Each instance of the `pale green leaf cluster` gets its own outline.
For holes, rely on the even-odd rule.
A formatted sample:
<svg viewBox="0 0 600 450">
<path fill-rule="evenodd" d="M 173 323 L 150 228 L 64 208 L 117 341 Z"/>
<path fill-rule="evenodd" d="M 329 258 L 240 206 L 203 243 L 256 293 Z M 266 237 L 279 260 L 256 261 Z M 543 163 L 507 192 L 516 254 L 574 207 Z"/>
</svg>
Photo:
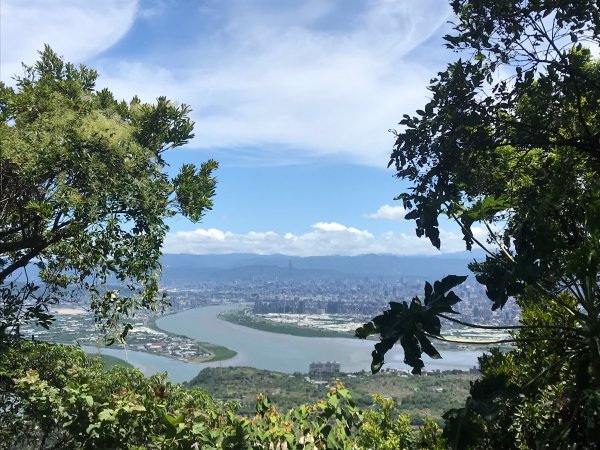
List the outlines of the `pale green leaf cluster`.
<svg viewBox="0 0 600 450">
<path fill-rule="evenodd" d="M 0 355 L 0 404 L 4 413 L 0 416 L 0 448 L 45 449 L 96 449 L 100 448 L 123 449 L 248 449 L 309 450 L 326 449 L 337 450 L 440 449 L 445 448 L 440 429 L 432 421 L 415 431 L 406 416 L 399 415 L 392 401 L 376 397 L 374 409 L 363 411 L 356 407 L 349 392 L 340 384 L 331 388 L 325 399 L 313 405 L 303 405 L 281 413 L 266 395 L 258 395 L 255 416 L 246 418 L 236 413 L 236 404 L 216 402 L 205 392 L 197 388 L 190 389 L 165 381 L 164 374 L 146 378 L 136 369 L 117 367 L 104 371 L 99 361 L 88 358 L 81 350 L 65 346 L 23 342 Z"/>
<path fill-rule="evenodd" d="M 120 321 L 140 308 L 159 309 L 167 303 L 158 294 L 159 259 L 163 240 L 168 228 L 164 220 L 180 212 L 194 221 L 199 221 L 204 212 L 211 209 L 216 183 L 213 173 L 218 164 L 210 159 L 199 168 L 187 163 L 173 180 L 167 174 L 163 153 L 184 144 L 193 137 L 193 123 L 189 117 L 190 109 L 161 97 L 153 104 L 142 103 L 136 96 L 129 102 L 117 101 L 108 90 L 95 91 L 96 72 L 83 66 L 77 67 L 65 62 L 47 46 L 35 64 L 26 68 L 24 76 L 17 77 L 15 88 L 0 83 L 0 285 L 12 287 L 3 294 L 4 302 L 16 305 L 16 310 L 1 309 L 0 341 L 19 336 L 21 326 L 37 316 L 25 317 L 19 305 L 37 304 L 40 312 L 47 313 L 48 306 L 69 294 L 87 298 L 99 324 L 108 330 L 116 330 Z M 45 290 L 36 292 L 23 284 L 36 284 L 25 275 L 33 269 L 39 274 Z M 107 290 L 105 283 L 118 284 L 126 288 Z M 16 279 L 21 285 L 9 285 Z"/>
</svg>

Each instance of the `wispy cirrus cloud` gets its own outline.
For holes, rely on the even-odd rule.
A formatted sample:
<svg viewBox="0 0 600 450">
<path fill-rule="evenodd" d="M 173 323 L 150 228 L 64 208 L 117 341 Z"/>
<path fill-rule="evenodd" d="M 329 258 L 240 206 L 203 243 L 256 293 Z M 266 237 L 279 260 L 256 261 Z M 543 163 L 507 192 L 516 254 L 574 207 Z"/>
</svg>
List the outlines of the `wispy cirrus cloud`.
<svg viewBox="0 0 600 450">
<path fill-rule="evenodd" d="M 424 44 L 451 18 L 451 10 L 445 0 L 373 0 L 362 2 L 304 0 L 284 2 L 269 0 L 223 2 L 208 0 L 201 2 L 170 0 L 104 0 L 100 2 L 81 0 L 48 1 L 36 0 L 4 0 L 2 6 L 2 80 L 20 71 L 19 61 L 33 62 L 39 49 L 46 42 L 72 62 L 87 62 L 100 71 L 99 87 L 108 87 L 120 97 L 129 98 L 136 94 L 146 101 L 153 101 L 161 95 L 192 105 L 197 134 L 191 148 L 218 150 L 223 157 L 252 164 L 296 163 L 315 159 L 347 162 L 385 167 L 394 140 L 387 130 L 396 125 L 402 113 L 414 111 L 426 100 L 426 83 L 439 67 L 439 61 L 415 57 Z M 109 50 L 117 42 L 118 52 Z M 169 41 L 171 35 L 184 37 Z"/>
<path fill-rule="evenodd" d="M 109 59 L 98 61 L 103 76 L 100 81 L 124 98 L 136 94 L 149 101 L 163 94 L 193 106 L 198 135 L 191 145 L 200 149 L 219 149 L 225 156 L 257 164 L 266 164 L 323 159 L 385 167 L 394 139 L 388 130 L 396 125 L 402 113 L 414 111 L 425 101 L 427 93 L 425 86 L 438 67 L 432 60 L 430 68 L 408 57 L 451 17 L 449 7 L 441 0 L 407 0 L 400 2 L 376 0 L 362 3 L 351 15 L 343 10 L 350 9 L 345 1 L 319 2 L 253 2 L 251 9 L 246 2 L 223 2 L 216 12 L 212 10 L 196 12 L 203 20 L 212 13 L 217 24 L 182 48 L 173 50 L 166 63 L 157 57 L 151 60 Z"/>
<path fill-rule="evenodd" d="M 37 59 L 37 52 L 43 49 L 44 44 L 50 45 L 56 52 L 75 63 L 81 63 L 105 50 L 121 39 L 134 23 L 138 0 L 104 0 L 100 1 L 72 0 L 53 1 L 43 0 L 3 0 L 0 10 L 0 64 L 2 68 L 1 81 L 9 82 L 12 75 L 22 75 L 21 62 L 32 63 Z"/>
</svg>

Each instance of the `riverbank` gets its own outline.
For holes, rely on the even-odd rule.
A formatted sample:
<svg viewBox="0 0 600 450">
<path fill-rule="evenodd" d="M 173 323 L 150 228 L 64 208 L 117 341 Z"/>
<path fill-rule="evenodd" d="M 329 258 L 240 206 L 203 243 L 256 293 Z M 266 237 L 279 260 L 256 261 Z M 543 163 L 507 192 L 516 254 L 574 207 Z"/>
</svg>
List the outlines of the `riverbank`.
<svg viewBox="0 0 600 450">
<path fill-rule="evenodd" d="M 217 317 L 222 320 L 235 324 L 266 332 L 303 337 L 334 338 L 353 338 L 353 334 L 349 332 L 343 332 L 316 328 L 312 328 L 285 323 L 276 322 L 261 318 L 254 315 L 248 310 L 238 310 L 223 311 Z"/>
<path fill-rule="evenodd" d="M 198 340 L 167 330 L 163 330 L 155 323 L 160 317 L 140 314 L 134 323 L 128 334 L 123 349 L 142 352 L 153 355 L 157 355 L 180 361 L 192 363 L 206 363 L 230 359 L 236 356 L 236 352 L 224 346 L 203 340 Z M 101 348 L 114 348 L 114 346 L 106 346 L 106 336 L 98 327 L 91 313 L 82 309 L 68 308 L 63 308 L 56 311 L 55 320 L 52 327 L 45 329 L 41 327 L 30 326 L 23 329 L 24 334 L 35 336 L 36 340 L 71 345 L 80 345 Z"/>
<path fill-rule="evenodd" d="M 265 332 L 294 336 L 316 338 L 342 338 L 355 339 L 354 332 L 331 329 L 325 328 L 334 322 L 330 320 L 315 320 L 309 321 L 296 314 L 279 314 L 275 319 L 254 314 L 248 309 L 233 309 L 219 313 L 217 317 L 222 320 L 238 325 Z M 443 335 L 447 338 L 461 340 L 486 341 L 503 340 L 509 337 L 506 332 L 501 331 L 448 327 Z M 498 347 L 504 351 L 510 350 L 510 346 L 505 345 L 501 346 L 496 345 L 466 344 L 447 342 L 439 340 L 434 342 L 435 346 L 441 349 L 460 351 L 467 350 L 488 351 L 490 347 Z M 290 316 L 298 317 L 304 324 L 308 321 L 309 325 L 293 323 L 289 320 Z M 369 336 L 367 341 L 378 341 L 378 336 Z M 337 320 L 331 328 L 339 327 L 340 319 Z M 325 324 L 323 328 L 311 325 L 319 323 Z"/>
<path fill-rule="evenodd" d="M 159 319 L 175 313 L 171 313 L 158 317 L 152 317 L 147 324 L 148 328 L 167 335 L 173 338 L 193 340 L 195 344 L 204 350 L 211 356 L 205 357 L 192 357 L 183 359 L 186 361 L 194 363 L 205 363 L 222 361 L 230 359 L 236 356 L 237 352 L 224 346 L 207 342 L 198 341 L 190 338 L 184 335 L 171 332 L 160 327 L 156 322 Z M 168 357 L 170 355 L 162 355 Z M 176 313 L 178 313 L 182 312 L 181 310 Z"/>
<path fill-rule="evenodd" d="M 183 335 L 198 342 L 214 342 L 223 347 L 235 350 L 238 354 L 230 359 L 207 363 L 189 363 L 172 358 L 168 358 L 155 354 L 124 349 L 102 349 L 101 352 L 120 357 L 141 368 L 145 374 L 161 373 L 167 371 L 171 374 L 170 381 L 187 381 L 197 375 L 199 371 L 206 367 L 246 366 L 292 374 L 295 372 L 306 373 L 311 363 L 321 361 L 336 361 L 340 364 L 342 372 L 350 373 L 370 370 L 374 342 L 357 339 L 323 338 L 310 338 L 270 333 L 234 324 L 218 319 L 218 314 L 233 308 L 239 309 L 239 305 L 216 305 L 191 309 L 157 318 L 157 327 L 174 335 Z M 468 370 L 477 365 L 477 359 L 482 353 L 470 350 L 460 351 L 449 351 L 440 349 L 443 359 L 431 359 L 424 355 L 425 369 L 430 370 Z M 385 368 L 409 369 L 403 362 L 404 355 L 400 346 L 395 346 L 386 356 Z"/>
</svg>

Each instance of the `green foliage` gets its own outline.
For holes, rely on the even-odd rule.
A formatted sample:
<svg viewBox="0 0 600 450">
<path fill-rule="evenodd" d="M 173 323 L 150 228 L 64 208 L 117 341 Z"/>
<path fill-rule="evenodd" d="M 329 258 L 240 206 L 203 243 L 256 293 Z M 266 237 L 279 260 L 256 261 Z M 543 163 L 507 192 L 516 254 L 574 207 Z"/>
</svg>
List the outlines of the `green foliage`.
<svg viewBox="0 0 600 450">
<path fill-rule="evenodd" d="M 421 427 L 416 435 L 411 428 L 410 417 L 403 414 L 398 414 L 393 401 L 385 398 L 380 395 L 375 395 L 373 408 L 365 412 L 357 439 L 358 448 L 366 448 L 379 450 L 419 449 L 442 450 L 446 448 L 446 443 L 441 434 L 441 430 L 437 424 L 429 419 L 426 420 L 422 428 Z"/>
<path fill-rule="evenodd" d="M 88 297 L 97 322 L 108 329 L 115 329 L 121 320 L 140 308 L 158 309 L 167 302 L 158 296 L 159 255 L 167 228 L 164 220 L 179 212 L 196 221 L 211 207 L 216 181 L 212 174 L 218 164 L 210 159 L 199 168 L 185 164 L 179 175 L 170 181 L 165 171 L 163 151 L 183 145 L 193 137 L 193 123 L 189 117 L 190 108 L 159 97 L 155 104 L 144 104 L 136 96 L 129 102 L 117 101 L 107 89 L 95 91 L 96 71 L 66 63 L 47 46 L 35 64 L 25 68 L 24 76 L 16 78 L 15 89 L 0 83 L 0 277 L 2 304 L 0 311 L 0 343 L 19 336 L 22 323 L 35 322 L 46 327 L 53 321 L 47 307 L 65 297 L 67 285 L 72 294 L 77 286 Z M 26 277 L 27 268 L 36 265 L 45 289 L 40 288 Z M 111 277 L 128 289 L 108 290 L 100 287 Z M 127 334 L 125 328 L 118 337 L 122 339 Z"/>
<path fill-rule="evenodd" d="M 83 351 L 67 346 L 28 343 L 23 342 L 3 353 L 0 378 L 2 385 L 0 396 L 5 409 L 1 418 L 0 435 L 3 448 L 11 448 L 18 445 L 24 448 L 190 448 L 193 438 L 211 441 L 210 433 L 217 429 L 224 438 L 234 431 L 229 416 L 234 405 L 225 405 L 214 403 L 205 392 L 198 389 L 188 390 L 167 382 L 163 374 L 146 378 L 138 370 L 118 367 L 105 371 L 98 360 L 86 357 Z M 179 436 L 169 419 L 183 417 L 190 428 L 189 433 Z M 196 425 L 195 432 L 191 431 L 191 421 Z"/>
<path fill-rule="evenodd" d="M 464 408 L 447 411 L 445 433 L 454 448 L 594 448 L 600 440 L 600 406 L 596 400 L 600 391 L 600 260 L 600 63 L 588 48 L 600 45 L 600 7 L 597 1 L 551 2 L 528 1 L 456 0 L 451 3 L 458 18 L 452 35 L 446 36 L 447 46 L 462 56 L 430 81 L 430 101 L 413 116 L 404 114 L 389 165 L 395 167 L 398 176 L 411 184 L 397 198 L 408 211 L 406 218 L 415 221 L 417 235 L 428 238 L 434 247 L 441 248 L 439 218 L 444 215 L 459 224 L 467 250 L 476 245 L 486 250 L 486 259 L 469 265 L 478 282 L 484 284 L 493 309 L 500 309 L 509 301 L 516 300 L 523 311 L 523 325 L 512 327 L 515 350 L 506 354 L 495 353 L 483 361 L 484 378 L 474 383 Z M 441 318 L 469 325 L 440 311 L 423 318 L 429 310 L 415 298 L 410 305 L 391 304 L 391 309 L 357 331 L 358 336 L 381 335 L 373 356 L 373 371 L 380 370 L 385 352 L 397 341 L 404 347 L 407 361 L 418 371 L 422 364 L 420 353 L 436 354 L 419 340 L 418 332 L 428 325 L 427 338 L 444 339 L 435 321 Z M 483 239 L 475 226 L 488 232 Z"/>
<path fill-rule="evenodd" d="M 444 448 L 439 428 L 429 421 L 415 434 L 406 416 L 398 416 L 392 402 L 377 397 L 375 410 L 364 413 L 357 408 L 348 390 L 340 384 L 330 389 L 325 399 L 311 405 L 303 405 L 281 413 L 268 397 L 262 394 L 258 396 L 254 416 L 246 417 L 235 414 L 236 404 L 215 402 L 204 390 L 185 388 L 165 381 L 164 374 L 146 378 L 138 370 L 119 367 L 104 371 L 100 361 L 86 357 L 83 351 L 72 347 L 21 341 L 18 345 L 0 355 L 0 399 L 4 407 L 0 420 L 0 448 L 77 449 L 113 448 L 118 449 L 140 448 L 171 449 L 332 449 Z"/>
<path fill-rule="evenodd" d="M 375 408 L 366 412 L 357 440 L 360 446 L 367 448 L 377 448 L 383 450 L 391 450 L 404 448 L 408 448 L 414 444 L 414 439 L 410 424 L 410 418 L 405 415 L 400 415 L 393 417 L 395 412 L 393 401 L 376 394 L 374 398 Z"/>
<path fill-rule="evenodd" d="M 469 391 L 469 382 L 477 378 L 477 375 L 462 373 L 436 373 L 421 377 L 382 372 L 376 375 L 368 373 L 325 375 L 311 376 L 309 382 L 304 374 L 289 374 L 269 371 L 246 367 L 217 367 L 203 369 L 198 375 L 188 382 L 188 386 L 199 387 L 209 392 L 215 399 L 238 402 L 240 406 L 238 412 L 244 415 L 254 414 L 256 392 L 261 392 L 269 396 L 272 402 L 282 411 L 298 407 L 305 403 L 315 403 L 323 397 L 329 386 L 335 386 L 338 381 L 351 391 L 356 405 L 363 410 L 369 409 L 373 402 L 373 394 L 381 394 L 392 399 L 400 406 L 403 413 L 410 416 L 412 425 L 422 425 L 427 418 L 442 424 L 442 415 L 447 409 L 461 407 Z"/>
<path fill-rule="evenodd" d="M 109 355 L 103 354 L 99 354 L 96 356 L 102 363 L 104 368 L 107 370 L 111 369 L 112 367 L 119 366 L 129 368 L 133 368 L 133 365 L 126 361 L 120 358 Z"/>
<path fill-rule="evenodd" d="M 413 298 L 409 306 L 408 302 L 399 303 L 390 301 L 390 310 L 385 311 L 382 315 L 376 317 L 370 322 L 356 330 L 356 336 L 364 339 L 373 334 L 380 334 L 380 340 L 372 354 L 373 358 L 371 369 L 373 373 L 377 373 L 383 365 L 385 353 L 391 349 L 396 342 L 400 341 L 405 355 L 404 362 L 413 368 L 412 373 L 419 374 L 424 366 L 421 356 L 424 351 L 431 358 L 438 359 L 442 357 L 431 343 L 429 337 L 440 335 L 441 323 L 438 315 L 442 313 L 456 313 L 451 307 L 461 300 L 450 290 L 464 281 L 467 277 L 450 275 L 440 281 L 436 281 L 432 287 L 431 283 L 426 283 L 423 303 L 417 296 Z"/>
<path fill-rule="evenodd" d="M 574 443 L 597 442 L 596 426 L 600 411 L 597 399 L 599 391 L 591 385 L 591 374 L 589 368 L 589 349 L 568 339 L 568 334 L 561 340 L 550 339 L 561 328 L 567 331 L 576 322 L 564 305 L 574 307 L 574 300 L 565 295 L 558 303 L 554 298 L 539 302 L 526 295 L 522 301 L 528 303 L 523 311 L 522 324 L 532 328 L 523 328 L 514 334 L 518 340 L 513 351 L 507 353 L 493 352 L 482 359 L 483 378 L 473 383 L 470 396 L 462 408 L 449 411 L 446 416 L 445 436 L 459 448 L 488 448 L 492 446 L 504 448 L 537 448 L 547 446 L 551 448 L 568 448 Z M 540 344 L 532 345 L 528 339 L 549 339 Z"/>
<path fill-rule="evenodd" d="M 287 410 L 308 402 L 315 402 L 323 397 L 325 391 L 323 387 L 312 384 L 305 380 L 304 375 L 300 374 L 291 375 L 247 367 L 210 367 L 202 370 L 186 384 L 193 387 L 199 387 L 211 393 L 214 398 L 226 401 L 237 401 L 240 405 L 238 412 L 244 415 L 251 415 L 254 411 L 257 392 L 261 392 L 269 396 L 271 400 L 281 410 Z"/>
</svg>

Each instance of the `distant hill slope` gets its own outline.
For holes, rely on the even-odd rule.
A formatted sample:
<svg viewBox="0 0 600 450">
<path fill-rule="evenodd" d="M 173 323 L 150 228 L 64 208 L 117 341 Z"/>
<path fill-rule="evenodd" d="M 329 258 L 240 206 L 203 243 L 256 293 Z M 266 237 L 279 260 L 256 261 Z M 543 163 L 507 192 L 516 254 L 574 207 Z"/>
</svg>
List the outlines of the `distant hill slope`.
<svg viewBox="0 0 600 450">
<path fill-rule="evenodd" d="M 298 281 L 319 279 L 376 278 L 396 279 L 404 277 L 421 277 L 431 279 L 437 279 L 449 274 L 468 274 L 467 264 L 475 258 L 481 259 L 481 253 L 462 253 L 433 256 L 405 256 L 383 255 L 337 256 L 302 257 L 279 255 L 231 254 L 197 255 L 181 254 L 165 254 L 162 258 L 164 282 L 200 281 L 229 281 L 242 280 L 246 281 L 257 280 L 294 280 Z"/>
</svg>

